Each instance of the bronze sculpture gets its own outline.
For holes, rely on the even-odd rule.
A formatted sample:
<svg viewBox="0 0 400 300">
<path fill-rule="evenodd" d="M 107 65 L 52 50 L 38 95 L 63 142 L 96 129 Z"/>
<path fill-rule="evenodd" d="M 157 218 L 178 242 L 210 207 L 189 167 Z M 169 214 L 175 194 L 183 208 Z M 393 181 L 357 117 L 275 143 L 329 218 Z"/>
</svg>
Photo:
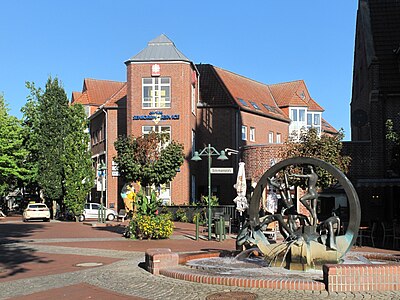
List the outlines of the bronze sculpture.
<svg viewBox="0 0 400 300">
<path fill-rule="evenodd" d="M 359 200 L 354 188 L 345 175 L 337 168 L 319 159 L 304 157 L 296 157 L 279 162 L 266 171 L 259 181 L 249 202 L 248 219 L 237 237 L 237 246 L 248 248 L 257 247 L 266 260 L 272 265 L 283 265 L 288 268 L 305 270 L 318 267 L 324 263 L 338 263 L 355 241 L 361 218 Z M 316 210 L 318 195 L 317 189 L 318 177 L 315 172 L 315 168 L 323 169 L 333 176 L 343 188 L 347 197 L 350 215 L 348 225 L 343 234 L 339 235 L 343 223 L 338 216 L 334 213 L 325 220 L 318 222 Z M 260 219 L 259 214 L 262 192 L 269 186 L 279 191 L 281 211 L 264 217 Z M 274 220 L 278 222 L 284 241 L 276 244 L 270 243 L 263 233 L 262 228 Z M 305 194 L 298 199 L 292 199 L 290 178 L 295 178 L 306 181 L 307 188 Z M 310 172 L 301 174 L 291 174 L 289 170 L 299 166 L 308 168 Z M 295 200 L 305 206 L 310 216 L 299 213 L 296 209 Z"/>
</svg>

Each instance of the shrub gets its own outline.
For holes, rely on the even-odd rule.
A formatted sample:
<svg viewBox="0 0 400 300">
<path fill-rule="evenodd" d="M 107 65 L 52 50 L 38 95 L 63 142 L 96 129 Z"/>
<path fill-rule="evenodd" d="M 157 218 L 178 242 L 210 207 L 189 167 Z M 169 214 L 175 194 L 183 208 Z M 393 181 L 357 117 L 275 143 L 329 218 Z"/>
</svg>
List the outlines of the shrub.
<svg viewBox="0 0 400 300">
<path fill-rule="evenodd" d="M 172 221 L 167 214 L 153 215 L 145 215 L 135 214 L 131 221 L 129 225 L 130 237 L 134 239 L 162 239 L 169 238 L 172 234 L 174 225 Z"/>
<path fill-rule="evenodd" d="M 189 220 L 187 214 L 187 210 L 183 208 L 179 208 L 176 212 L 176 220 L 182 222 L 188 222 Z"/>
<path fill-rule="evenodd" d="M 172 221 L 172 213 L 165 213 L 164 209 L 160 215 L 158 208 L 160 204 L 159 200 L 153 192 L 149 198 L 140 190 L 137 194 L 133 215 L 124 235 L 133 239 L 162 239 L 169 238 L 172 234 L 174 225 Z"/>
<path fill-rule="evenodd" d="M 217 206 L 219 205 L 219 201 L 218 197 L 217 197 L 214 195 L 212 195 L 210 201 L 210 206 Z M 201 202 L 201 204 L 208 206 L 209 197 L 207 196 L 203 196 Z"/>
<path fill-rule="evenodd" d="M 170 212 L 166 206 L 163 206 L 161 209 L 160 214 L 165 215 L 165 217 L 166 217 L 171 220 L 173 219 L 173 213 L 171 211 Z"/>
</svg>

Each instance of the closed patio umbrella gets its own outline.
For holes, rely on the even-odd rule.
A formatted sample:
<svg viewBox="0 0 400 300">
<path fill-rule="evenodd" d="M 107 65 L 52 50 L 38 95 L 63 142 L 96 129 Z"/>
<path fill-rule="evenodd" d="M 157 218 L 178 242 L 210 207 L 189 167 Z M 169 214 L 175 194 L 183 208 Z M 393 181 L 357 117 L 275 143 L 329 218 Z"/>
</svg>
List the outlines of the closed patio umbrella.
<svg viewBox="0 0 400 300">
<path fill-rule="evenodd" d="M 234 186 L 237 191 L 237 197 L 233 200 L 236 204 L 236 209 L 240 212 L 240 216 L 248 207 L 248 204 L 246 196 L 246 186 L 245 167 L 245 163 L 240 161 L 239 165 L 236 184 Z"/>
</svg>

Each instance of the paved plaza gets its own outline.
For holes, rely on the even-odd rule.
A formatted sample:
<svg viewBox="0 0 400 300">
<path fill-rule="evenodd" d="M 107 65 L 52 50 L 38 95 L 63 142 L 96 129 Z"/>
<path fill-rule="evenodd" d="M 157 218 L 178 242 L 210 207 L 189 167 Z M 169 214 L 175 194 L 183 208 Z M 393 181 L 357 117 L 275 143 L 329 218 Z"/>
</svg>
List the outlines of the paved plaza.
<svg viewBox="0 0 400 300">
<path fill-rule="evenodd" d="M 0 221 L 0 299 L 160 299 L 164 300 L 172 299 L 286 299 L 400 299 L 400 292 L 369 293 L 351 293 L 329 294 L 325 291 L 298 291 L 239 288 L 229 286 L 201 284 L 153 275 L 143 269 L 145 250 L 151 248 L 168 248 L 176 252 L 187 252 L 218 249 L 235 250 L 235 240 L 231 237 L 222 242 L 202 240 L 197 241 L 193 240 L 195 233 L 193 224 L 175 223 L 174 235 L 168 240 L 151 240 L 134 241 L 122 237 L 123 223 L 113 222 L 106 227 L 94 226 L 81 223 L 52 221 L 48 223 L 36 222 L 22 223 L 19 217 L 8 217 Z M 363 247 L 359 251 L 388 251 L 379 249 Z"/>
</svg>

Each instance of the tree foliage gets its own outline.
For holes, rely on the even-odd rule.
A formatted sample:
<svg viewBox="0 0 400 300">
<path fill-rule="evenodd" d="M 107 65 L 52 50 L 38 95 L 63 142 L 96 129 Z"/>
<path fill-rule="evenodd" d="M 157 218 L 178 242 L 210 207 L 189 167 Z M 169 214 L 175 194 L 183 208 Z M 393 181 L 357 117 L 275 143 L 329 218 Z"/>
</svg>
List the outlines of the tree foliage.
<svg viewBox="0 0 400 300">
<path fill-rule="evenodd" d="M 44 89 L 36 88 L 34 83 L 27 83 L 27 88 L 31 91 L 27 103 L 23 109 L 25 131 L 27 135 L 26 146 L 30 153 L 28 162 L 34 171 L 30 180 L 30 184 L 36 184 L 43 192 L 46 199 L 56 201 L 61 205 L 65 204 L 74 211 L 82 210 L 85 199 L 93 183 L 94 173 L 91 163 L 90 152 L 88 146 L 89 136 L 87 130 L 86 116 L 81 106 L 70 106 L 65 92 L 58 79 L 49 78 Z"/>
<path fill-rule="evenodd" d="M 117 163 L 120 174 L 129 182 L 138 181 L 145 187 L 153 184 L 157 186 L 171 181 L 176 175 L 178 169 L 183 163 L 183 146 L 175 141 L 170 142 L 167 146 L 162 147 L 163 137 L 153 132 L 148 135 L 140 137 L 135 137 L 131 136 L 119 138 L 114 144 L 118 155 L 113 159 Z"/>
<path fill-rule="evenodd" d="M 89 137 L 87 131 L 88 125 L 86 116 L 82 105 L 72 105 L 68 111 L 68 134 L 67 134 L 64 142 L 65 148 L 63 157 L 64 161 L 65 187 L 65 196 L 64 200 L 67 207 L 77 216 L 82 213 L 86 201 L 86 197 L 93 185 L 94 175 L 94 171 L 92 167 L 91 153 L 88 151 Z"/>
<path fill-rule="evenodd" d="M 348 156 L 344 156 L 341 152 L 343 147 L 342 142 L 344 135 L 341 129 L 338 134 L 333 136 L 324 134 L 320 136 L 314 128 L 310 129 L 302 132 L 298 140 L 292 139 L 286 141 L 282 150 L 280 153 L 280 158 L 285 159 L 295 157 L 309 157 L 318 158 L 333 165 L 345 173 L 347 173 L 352 159 Z M 316 172 L 319 178 L 318 185 L 321 187 L 327 187 L 337 182 L 328 172 L 317 168 Z"/>
<path fill-rule="evenodd" d="M 28 152 L 23 148 L 24 135 L 21 123 L 17 118 L 8 114 L 8 109 L 4 99 L 3 95 L 0 95 L 0 196 L 4 196 L 9 191 L 15 188 L 19 182 L 25 181 L 30 171 L 25 166 L 24 162 Z"/>
<path fill-rule="evenodd" d="M 392 119 L 388 119 L 386 122 L 386 139 L 390 142 L 392 143 L 391 148 L 391 158 L 390 167 L 394 173 L 398 176 L 400 176 L 400 134 L 396 131 L 394 127 L 394 123 Z"/>
</svg>

